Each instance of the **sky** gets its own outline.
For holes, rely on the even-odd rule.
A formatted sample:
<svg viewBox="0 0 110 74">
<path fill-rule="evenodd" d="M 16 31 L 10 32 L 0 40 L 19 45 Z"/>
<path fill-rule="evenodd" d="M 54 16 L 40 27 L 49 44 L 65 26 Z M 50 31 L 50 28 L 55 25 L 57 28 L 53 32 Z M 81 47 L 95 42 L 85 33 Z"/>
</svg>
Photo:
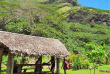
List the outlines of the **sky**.
<svg viewBox="0 0 110 74">
<path fill-rule="evenodd" d="M 91 7 L 92 7 L 104 10 L 110 10 L 110 0 L 77 0 L 82 6 Z"/>
</svg>

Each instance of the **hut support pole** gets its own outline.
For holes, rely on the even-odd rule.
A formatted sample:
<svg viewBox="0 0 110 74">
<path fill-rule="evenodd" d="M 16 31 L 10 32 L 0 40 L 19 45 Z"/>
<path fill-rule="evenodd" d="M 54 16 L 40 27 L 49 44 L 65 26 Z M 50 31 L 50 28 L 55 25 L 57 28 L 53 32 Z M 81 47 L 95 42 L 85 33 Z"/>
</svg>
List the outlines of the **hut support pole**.
<svg viewBox="0 0 110 74">
<path fill-rule="evenodd" d="M 38 59 L 38 61 L 36 61 L 35 74 L 37 74 L 42 73 L 42 57 L 41 55 Z M 37 72 L 38 73 L 36 73 L 36 72 Z"/>
<path fill-rule="evenodd" d="M 57 58 L 57 74 L 60 74 L 60 69 L 59 65 L 60 61 L 60 58 Z"/>
<path fill-rule="evenodd" d="M 40 73 L 42 73 L 42 56 L 40 56 L 38 60 L 40 61 L 40 69 L 39 67 L 40 71 L 39 69 Z"/>
<path fill-rule="evenodd" d="M 65 62 L 66 61 L 64 57 L 64 63 L 63 61 L 64 69 L 63 67 L 64 71 L 64 74 L 66 74 L 65 63 Z"/>
<path fill-rule="evenodd" d="M 19 64 L 17 72 L 20 73 L 21 73 L 22 69 L 22 66 L 20 65 Z M 24 57 L 22 55 L 22 62 L 21 60 L 20 64 L 24 64 L 24 60 L 23 59 Z"/>
<path fill-rule="evenodd" d="M 8 55 L 8 59 L 7 68 L 7 74 L 13 74 L 14 61 L 13 54 L 12 55 L 9 51 Z"/>
<path fill-rule="evenodd" d="M 0 49 L 0 71 L 1 73 L 1 69 L 2 59 L 3 53 L 3 49 Z"/>
<path fill-rule="evenodd" d="M 22 68 L 21 64 L 18 68 L 18 71 L 16 72 L 21 73 L 22 69 Z"/>
</svg>

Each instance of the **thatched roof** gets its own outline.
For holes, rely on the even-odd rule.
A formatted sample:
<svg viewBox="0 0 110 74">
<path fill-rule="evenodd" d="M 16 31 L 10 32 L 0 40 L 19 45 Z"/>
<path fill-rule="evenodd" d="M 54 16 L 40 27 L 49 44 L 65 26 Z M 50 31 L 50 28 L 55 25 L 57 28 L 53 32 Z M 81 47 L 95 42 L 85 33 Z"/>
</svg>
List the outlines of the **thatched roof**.
<svg viewBox="0 0 110 74">
<path fill-rule="evenodd" d="M 33 36 L 20 34 L 8 32 L 2 31 L 0 31 L 0 43 L 4 44 L 2 45 L 4 46 L 8 48 L 9 49 L 4 49 L 7 50 L 8 50 L 12 53 L 16 55 L 22 55 L 26 56 L 24 55 L 33 56 L 37 56 L 44 55 L 51 56 L 62 57 L 66 57 L 70 55 L 65 46 L 57 39 L 52 39 L 48 38 L 40 37 Z"/>
</svg>

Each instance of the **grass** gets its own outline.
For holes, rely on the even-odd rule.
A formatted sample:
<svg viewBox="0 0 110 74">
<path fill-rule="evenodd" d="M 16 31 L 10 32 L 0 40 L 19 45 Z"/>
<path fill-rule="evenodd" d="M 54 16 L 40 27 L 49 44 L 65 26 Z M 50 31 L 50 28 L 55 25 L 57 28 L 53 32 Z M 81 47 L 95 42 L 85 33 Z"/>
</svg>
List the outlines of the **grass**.
<svg viewBox="0 0 110 74">
<path fill-rule="evenodd" d="M 84 69 L 76 70 L 70 69 L 66 71 L 67 73 L 68 74 L 90 74 L 90 70 L 88 69 Z M 109 69 L 110 71 L 110 65 L 102 65 L 104 66 L 99 66 L 97 70 L 96 68 L 96 74 L 110 74 L 105 72 L 100 72 L 99 70 L 103 68 L 103 69 L 107 69 L 108 70 Z M 64 74 L 64 71 L 61 66 L 62 64 L 61 62 L 60 64 L 60 72 L 63 74 Z M 91 73 L 92 74 L 94 74 L 94 70 L 92 68 Z"/>
<path fill-rule="evenodd" d="M 72 69 L 66 71 L 67 73 L 68 74 L 82 74 L 80 73 L 85 74 L 90 74 L 90 70 L 88 69 L 77 70 L 73 71 Z M 96 74 L 110 74 L 105 72 L 100 72 L 99 69 L 96 69 Z M 60 73 L 64 74 L 64 70 L 62 69 L 60 69 Z M 29 70 L 26 72 L 33 72 L 35 70 Z M 43 71 L 49 71 L 49 69 L 43 69 Z M 91 71 L 91 74 L 94 74 L 93 68 Z"/>
<path fill-rule="evenodd" d="M 71 70 L 67 70 L 67 74 L 82 74 L 80 73 L 85 74 L 90 74 L 90 70 L 88 69 L 75 70 L 69 69 Z M 105 72 L 101 72 L 98 70 L 103 69 L 107 69 L 108 70 L 109 69 L 110 71 L 110 65 L 103 65 L 105 66 L 101 66 L 97 69 L 96 70 L 96 74 L 110 74 Z M 64 74 L 64 71 L 61 67 L 61 63 L 60 65 L 60 73 Z M 34 72 L 34 69 L 29 69 L 31 70 L 27 70 L 27 72 Z M 43 69 L 43 71 L 49 71 L 49 69 Z M 91 71 L 91 74 L 94 74 L 93 68 Z M 2 74 L 5 74 L 5 72 L 2 72 Z M 2 70 L 5 69 L 7 68 L 2 68 Z"/>
<path fill-rule="evenodd" d="M 67 74 L 82 74 L 80 73 L 85 74 L 90 74 L 90 70 L 89 69 L 85 69 L 77 70 L 69 69 L 71 70 L 67 70 Z M 96 74 L 110 74 L 105 72 L 101 72 L 98 70 L 102 69 L 106 70 L 104 69 L 109 70 L 110 70 L 110 65 L 102 65 L 104 66 L 100 66 L 97 70 L 96 68 Z M 61 65 L 63 64 L 61 62 L 60 64 L 60 73 L 64 74 L 64 70 L 63 70 Z M 35 70 L 29 70 L 26 72 L 33 72 Z M 43 71 L 49 71 L 49 69 L 43 69 Z M 94 74 L 93 68 L 91 71 L 91 74 Z"/>
<path fill-rule="evenodd" d="M 90 70 L 88 69 L 83 69 L 81 70 L 77 70 L 75 71 L 71 70 L 67 70 L 67 74 L 90 74 Z M 96 69 L 96 74 L 108 74 L 110 73 L 100 72 L 99 73 L 99 69 Z M 94 71 L 92 69 L 91 74 L 94 74 Z M 60 71 L 63 73 L 63 70 Z"/>
<path fill-rule="evenodd" d="M 77 70 L 69 69 L 71 70 L 67 70 L 67 74 L 82 74 L 80 73 L 85 74 L 90 74 L 90 70 L 88 69 L 83 69 Z M 96 74 L 110 74 L 110 73 L 102 72 L 98 71 L 101 70 L 105 70 L 110 71 L 110 65 L 101 65 L 103 66 L 99 66 L 97 70 L 96 68 Z M 34 72 L 34 69 L 32 68 L 33 69 L 29 69 L 30 67 L 26 66 L 24 66 L 23 69 L 29 68 L 28 69 L 30 70 L 27 70 L 27 72 Z M 64 71 L 62 67 L 62 61 L 60 64 L 60 73 L 64 74 Z M 44 57 L 43 55 L 43 60 L 41 61 L 46 62 L 48 60 L 50 60 L 50 57 Z M 4 70 L 5 71 L 6 70 L 6 66 L 5 65 L 2 67 L 2 71 Z M 43 69 L 43 71 L 51 71 L 48 69 Z M 91 74 L 94 74 L 93 68 L 91 71 Z M 6 72 L 3 72 L 0 74 L 6 74 Z M 22 69 L 22 71 L 23 71 L 23 70 Z"/>
<path fill-rule="evenodd" d="M 99 69 L 100 70 L 105 70 L 110 71 L 110 65 L 102 65 L 104 66 L 100 66 Z"/>
</svg>

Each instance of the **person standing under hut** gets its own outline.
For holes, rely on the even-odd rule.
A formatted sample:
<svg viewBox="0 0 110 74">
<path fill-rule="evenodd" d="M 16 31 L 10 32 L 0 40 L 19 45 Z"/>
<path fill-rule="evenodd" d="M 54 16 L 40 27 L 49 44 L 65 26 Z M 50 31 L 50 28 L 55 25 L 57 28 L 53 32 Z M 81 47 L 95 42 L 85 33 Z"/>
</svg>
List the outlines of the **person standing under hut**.
<svg viewBox="0 0 110 74">
<path fill-rule="evenodd" d="M 69 69 L 69 65 L 67 60 L 64 58 L 63 64 L 64 74 L 66 74 L 66 70 Z"/>
</svg>

